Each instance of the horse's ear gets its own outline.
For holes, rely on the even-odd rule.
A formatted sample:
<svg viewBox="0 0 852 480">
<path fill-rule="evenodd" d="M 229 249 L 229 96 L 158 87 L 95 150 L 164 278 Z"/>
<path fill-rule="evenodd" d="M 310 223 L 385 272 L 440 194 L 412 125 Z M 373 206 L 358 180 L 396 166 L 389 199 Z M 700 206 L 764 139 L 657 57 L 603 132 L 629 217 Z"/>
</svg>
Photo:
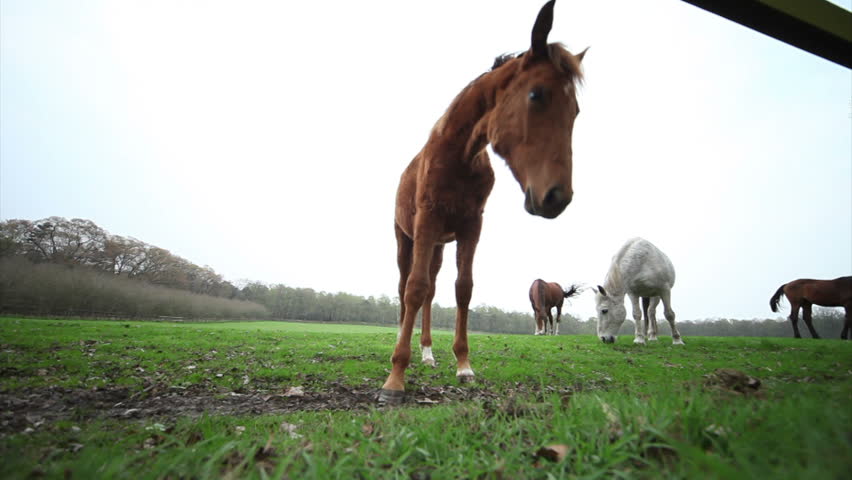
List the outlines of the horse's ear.
<svg viewBox="0 0 852 480">
<path fill-rule="evenodd" d="M 578 63 L 582 62 L 583 59 L 586 53 L 590 47 L 586 47 L 583 51 L 576 55 L 575 56 L 576 59 Z"/>
<path fill-rule="evenodd" d="M 603 287 L 599 285 L 598 287 L 599 291 L 599 293 L 603 296 L 607 296 L 607 295 Z"/>
<path fill-rule="evenodd" d="M 548 35 L 552 27 L 554 5 L 556 0 L 549 0 L 541 9 L 536 20 L 532 31 L 530 51 L 533 57 L 540 58 L 546 58 L 549 56 L 547 40 Z"/>
</svg>

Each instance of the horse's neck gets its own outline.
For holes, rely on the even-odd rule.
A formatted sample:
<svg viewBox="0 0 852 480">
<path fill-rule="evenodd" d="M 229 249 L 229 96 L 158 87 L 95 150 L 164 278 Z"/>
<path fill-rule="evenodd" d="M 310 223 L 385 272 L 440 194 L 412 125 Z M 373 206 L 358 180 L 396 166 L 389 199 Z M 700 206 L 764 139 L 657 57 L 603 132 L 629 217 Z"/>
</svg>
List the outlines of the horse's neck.
<svg viewBox="0 0 852 480">
<path fill-rule="evenodd" d="M 480 152 L 484 149 L 488 142 L 486 134 L 488 115 L 494 107 L 497 88 L 505 81 L 511 70 L 502 68 L 482 74 L 460 92 L 434 127 L 424 150 L 427 157 L 436 161 L 469 164 L 475 164 Z"/>
</svg>

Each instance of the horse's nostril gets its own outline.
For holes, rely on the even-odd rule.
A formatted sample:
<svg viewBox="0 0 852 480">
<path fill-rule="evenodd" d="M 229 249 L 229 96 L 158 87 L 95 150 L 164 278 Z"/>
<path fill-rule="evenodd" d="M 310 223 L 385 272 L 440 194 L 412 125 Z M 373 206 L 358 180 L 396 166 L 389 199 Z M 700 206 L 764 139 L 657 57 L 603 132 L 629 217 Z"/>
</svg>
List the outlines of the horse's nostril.
<svg viewBox="0 0 852 480">
<path fill-rule="evenodd" d="M 530 186 L 525 191 L 525 208 L 529 214 L 538 215 L 547 218 L 555 218 L 563 211 L 571 201 L 572 193 L 567 191 L 561 185 L 552 188 L 546 193 L 539 203 L 535 199 L 535 193 Z"/>
<path fill-rule="evenodd" d="M 556 207 L 562 205 L 565 200 L 565 195 L 564 190 L 561 186 L 557 186 L 550 189 L 545 196 L 543 200 L 543 206 L 546 208 L 551 208 Z"/>
</svg>

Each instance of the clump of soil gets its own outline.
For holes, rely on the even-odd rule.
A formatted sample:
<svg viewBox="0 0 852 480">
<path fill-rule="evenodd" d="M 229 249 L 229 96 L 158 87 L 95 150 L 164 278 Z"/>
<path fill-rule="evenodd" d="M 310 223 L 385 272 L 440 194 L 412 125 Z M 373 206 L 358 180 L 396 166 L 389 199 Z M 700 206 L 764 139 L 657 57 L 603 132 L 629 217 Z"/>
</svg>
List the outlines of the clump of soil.
<svg viewBox="0 0 852 480">
<path fill-rule="evenodd" d="M 712 373 L 705 376 L 704 387 L 719 389 L 744 395 L 757 394 L 761 386 L 760 380 L 735 369 L 722 368 L 716 370 Z"/>
</svg>

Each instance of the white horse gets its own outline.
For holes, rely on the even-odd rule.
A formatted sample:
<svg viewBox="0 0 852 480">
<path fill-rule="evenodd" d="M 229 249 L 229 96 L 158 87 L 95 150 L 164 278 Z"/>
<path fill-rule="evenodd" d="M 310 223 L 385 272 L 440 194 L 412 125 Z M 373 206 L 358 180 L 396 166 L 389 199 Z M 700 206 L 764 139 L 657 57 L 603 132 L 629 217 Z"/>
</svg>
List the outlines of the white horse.
<svg viewBox="0 0 852 480">
<path fill-rule="evenodd" d="M 671 290 L 675 281 L 675 272 L 672 264 L 668 257 L 650 242 L 641 238 L 634 238 L 627 241 L 614 256 L 603 286 L 594 287 L 597 315 L 597 334 L 605 344 L 615 342 L 618 332 L 626 317 L 624 298 L 625 294 L 629 295 L 632 303 L 635 326 L 635 334 L 634 343 L 645 344 L 647 340 L 657 340 L 656 308 L 661 299 L 664 305 L 664 314 L 671 327 L 673 344 L 678 345 L 684 344 L 675 324 L 675 313 L 671 307 Z M 642 301 L 642 308 L 640 311 L 640 297 Z M 643 323 L 643 310 L 645 319 Z"/>
</svg>

